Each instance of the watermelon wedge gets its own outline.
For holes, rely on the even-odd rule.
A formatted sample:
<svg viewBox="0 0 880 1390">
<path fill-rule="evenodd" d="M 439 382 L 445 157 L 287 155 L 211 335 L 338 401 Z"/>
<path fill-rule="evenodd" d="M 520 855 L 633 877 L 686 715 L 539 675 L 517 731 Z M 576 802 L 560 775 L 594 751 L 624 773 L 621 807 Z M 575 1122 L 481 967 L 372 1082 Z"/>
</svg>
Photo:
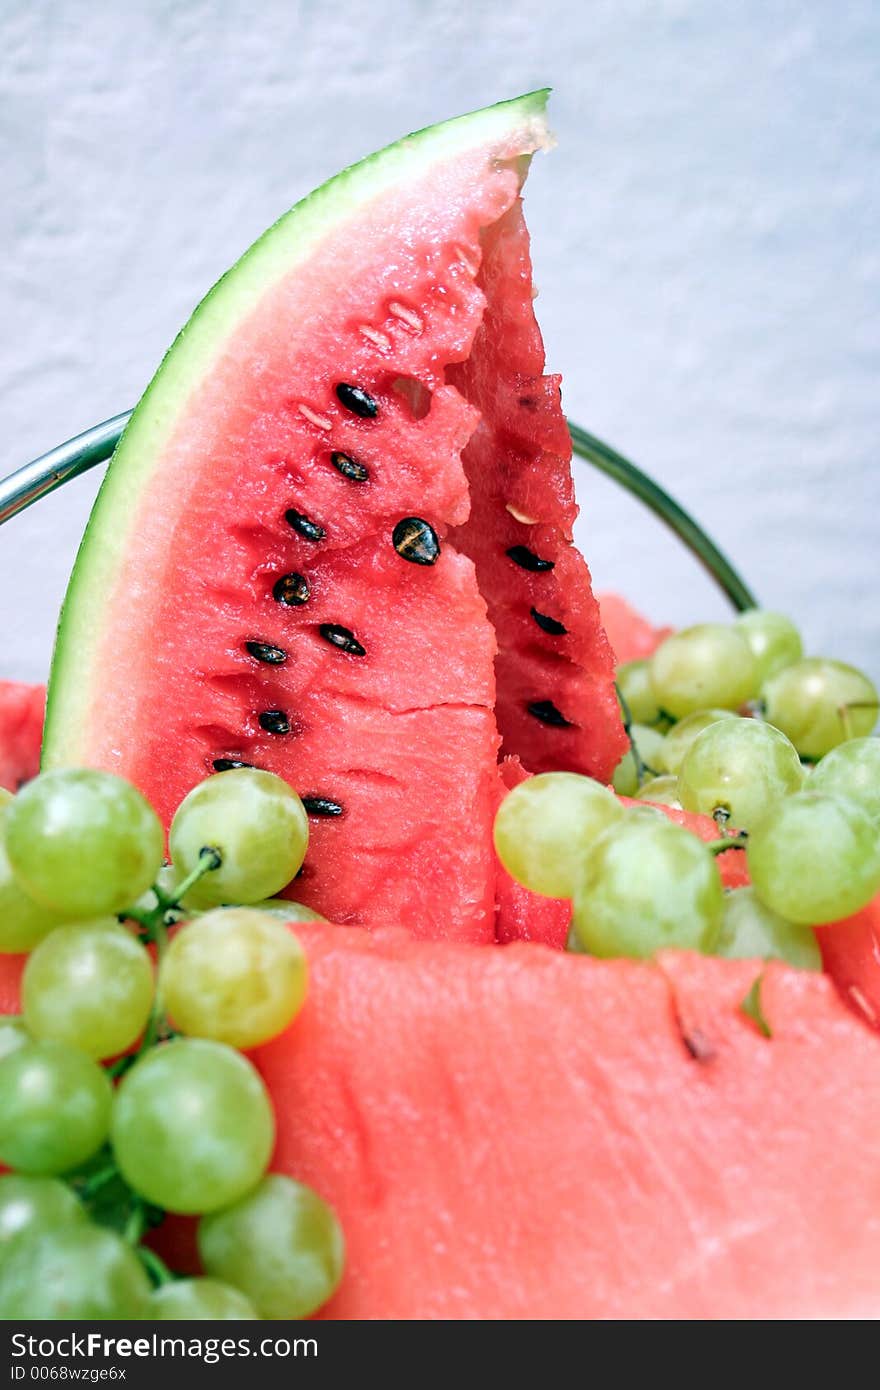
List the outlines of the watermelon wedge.
<svg viewBox="0 0 880 1390">
<path fill-rule="evenodd" d="M 8 681 L 0 681 L 0 786 L 14 792 L 26 781 L 36 775 L 39 769 L 41 743 L 46 693 L 44 686 Z"/>
<path fill-rule="evenodd" d="M 295 894 L 338 923 L 404 924 L 417 935 L 490 942 L 496 934 L 491 820 L 499 794 L 499 740 L 530 769 L 553 762 L 609 776 L 625 745 L 612 689 L 613 667 L 584 565 L 569 543 L 574 509 L 557 378 L 542 378 L 543 350 L 532 310 L 527 244 L 518 198 L 531 153 L 549 141 L 542 91 L 422 132 L 348 170 L 297 206 L 256 244 L 203 302 L 165 359 L 119 444 L 83 542 L 62 613 L 50 688 L 44 764 L 92 764 L 124 774 L 142 788 L 167 823 L 185 793 L 211 771 L 246 762 L 277 771 L 300 790 L 312 818 L 312 842 Z"/>
<path fill-rule="evenodd" d="M 334 1319 L 871 1317 L 879 1313 L 880 1224 L 876 1215 L 880 1189 L 880 1040 L 843 1005 L 826 977 L 781 967 L 670 954 L 656 966 L 575 958 L 531 944 L 494 951 L 323 926 L 301 926 L 310 961 L 310 997 L 295 1026 L 255 1055 L 276 1105 L 280 1135 L 272 1166 L 313 1184 L 340 1211 L 349 1258 L 341 1290 L 323 1314 Z M 177 1220 L 158 1236 L 163 1253 L 179 1268 L 192 1261 L 191 1224 Z M 765 1039 L 739 1005 L 762 968 L 761 1004 L 773 1034 Z M 17 961 L 0 957 L 0 1009 L 17 1007 Z"/>
</svg>

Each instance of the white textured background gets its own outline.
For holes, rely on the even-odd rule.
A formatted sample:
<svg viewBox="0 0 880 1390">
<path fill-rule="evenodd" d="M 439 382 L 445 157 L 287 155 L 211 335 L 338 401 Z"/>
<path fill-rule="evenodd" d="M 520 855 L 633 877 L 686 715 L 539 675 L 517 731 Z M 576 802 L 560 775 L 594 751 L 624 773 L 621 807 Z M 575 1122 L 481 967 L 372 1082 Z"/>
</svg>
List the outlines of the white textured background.
<svg viewBox="0 0 880 1390">
<path fill-rule="evenodd" d="M 333 171 L 412 128 L 548 83 L 560 149 L 536 162 L 528 192 L 542 317 L 551 366 L 565 372 L 567 412 L 661 478 L 732 555 L 764 601 L 795 614 L 811 646 L 861 663 L 880 676 L 880 575 L 877 564 L 880 337 L 880 6 L 873 0 L 411 0 L 125 0 L 1 0 L 0 127 L 3 150 L 0 376 L 3 471 L 135 401 L 174 333 L 204 291 L 270 220 Z M 97 480 L 68 486 L 0 532 L 1 673 L 38 679 L 48 663 L 54 617 Z M 721 615 L 725 607 L 678 544 L 616 490 L 586 472 L 579 475 L 583 542 L 599 585 L 623 588 L 660 620 Z"/>
</svg>

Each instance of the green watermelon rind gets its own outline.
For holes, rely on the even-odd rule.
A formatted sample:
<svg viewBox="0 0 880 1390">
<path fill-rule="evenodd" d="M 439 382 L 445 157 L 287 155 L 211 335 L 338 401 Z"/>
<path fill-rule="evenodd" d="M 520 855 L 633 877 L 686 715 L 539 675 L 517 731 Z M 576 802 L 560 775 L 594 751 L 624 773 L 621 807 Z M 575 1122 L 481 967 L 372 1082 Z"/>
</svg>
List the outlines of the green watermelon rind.
<svg viewBox="0 0 880 1390">
<path fill-rule="evenodd" d="M 71 663 L 82 672 L 85 652 L 100 641 L 102 605 L 112 589 L 116 568 L 129 543 L 129 520 L 140 492 L 149 483 L 152 462 L 159 458 L 191 393 L 197 389 L 236 328 L 271 287 L 308 258 L 326 236 L 375 199 L 458 154 L 495 145 L 517 136 L 525 153 L 552 144 L 544 113 L 550 89 L 540 89 L 413 133 L 342 171 L 291 208 L 243 254 L 201 301 L 169 349 L 141 399 L 115 451 L 82 539 L 58 623 L 48 692 L 42 767 L 68 764 L 78 725 L 84 722 L 91 693 L 87 684 L 75 678 Z"/>
</svg>

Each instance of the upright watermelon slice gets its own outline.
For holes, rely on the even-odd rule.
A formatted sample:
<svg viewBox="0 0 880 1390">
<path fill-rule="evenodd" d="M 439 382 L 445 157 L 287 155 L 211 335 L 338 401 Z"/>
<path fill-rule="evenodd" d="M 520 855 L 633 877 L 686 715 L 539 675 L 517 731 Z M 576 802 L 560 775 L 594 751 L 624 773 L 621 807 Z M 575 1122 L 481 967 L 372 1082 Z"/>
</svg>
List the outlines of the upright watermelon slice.
<svg viewBox="0 0 880 1390">
<path fill-rule="evenodd" d="M 298 205 L 257 243 L 201 304 L 160 367 L 115 454 L 84 539 L 63 611 L 50 688 L 44 763 L 87 763 L 123 773 L 140 785 L 167 821 L 187 790 L 212 770 L 243 762 L 277 770 L 302 792 L 313 820 L 312 844 L 295 893 L 340 923 L 403 923 L 417 934 L 486 942 L 494 938 L 494 867 L 490 826 L 500 790 L 494 658 L 498 649 L 498 712 L 508 753 L 519 753 L 527 767 L 573 765 L 607 777 L 621 753 L 623 737 L 612 692 L 612 656 L 602 634 L 585 567 L 569 544 L 573 506 L 557 381 L 542 378 L 543 351 L 531 308 L 531 281 L 518 197 L 531 153 L 548 142 L 542 92 L 419 133 L 345 172 Z"/>
</svg>

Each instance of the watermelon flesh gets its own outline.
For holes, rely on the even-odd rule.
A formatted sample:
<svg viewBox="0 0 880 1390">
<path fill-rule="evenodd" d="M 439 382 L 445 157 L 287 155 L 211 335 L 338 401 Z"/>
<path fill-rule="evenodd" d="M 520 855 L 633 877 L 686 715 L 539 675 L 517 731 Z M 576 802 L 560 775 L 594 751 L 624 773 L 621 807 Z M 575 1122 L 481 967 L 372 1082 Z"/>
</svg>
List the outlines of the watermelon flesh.
<svg viewBox="0 0 880 1390">
<path fill-rule="evenodd" d="M 254 1055 L 274 1097 L 280 1133 L 272 1167 L 313 1184 L 339 1210 L 349 1254 L 343 1285 L 322 1316 L 342 1319 L 745 1318 L 870 1317 L 879 1313 L 880 1042 L 845 1006 L 826 977 L 780 967 L 668 953 L 657 966 L 574 958 L 533 944 L 492 951 L 310 924 L 297 927 L 310 961 L 310 999 L 293 1028 Z M 192 1223 L 175 1219 L 158 1236 L 158 1245 L 176 1268 L 193 1267 Z M 762 968 L 761 1004 L 774 1034 L 766 1040 L 739 1007 Z M 0 1008 L 17 1008 L 17 961 L 0 958 Z"/>
<path fill-rule="evenodd" d="M 673 630 L 670 626 L 657 627 L 620 595 L 613 593 L 604 593 L 598 599 L 601 621 L 618 665 L 634 660 L 648 658 Z"/>
<path fill-rule="evenodd" d="M 552 759 L 608 776 L 623 748 L 610 651 L 602 636 L 585 566 L 569 545 L 573 511 L 567 437 L 556 380 L 542 378 L 543 351 L 532 311 L 527 239 L 517 202 L 530 153 L 548 141 L 540 93 L 420 134 L 340 176 L 289 214 L 231 272 L 197 311 L 142 400 L 109 469 L 71 581 L 53 663 L 44 763 L 105 766 L 140 785 L 167 824 L 187 790 L 214 770 L 240 761 L 277 771 L 307 799 L 313 837 L 294 895 L 341 924 L 403 925 L 416 935 L 487 943 L 495 938 L 495 865 L 490 828 L 500 792 L 499 735 L 530 771 Z M 529 574 L 504 554 L 514 539 L 552 557 L 550 577 Z M 572 629 L 563 640 L 524 620 L 535 582 L 543 605 Z M 546 722 L 548 702 L 567 722 Z M 486 531 L 493 554 L 474 538 Z"/>
<path fill-rule="evenodd" d="M 577 512 L 570 466 L 571 442 L 561 409 L 559 377 L 543 376 L 544 350 L 533 307 L 529 243 L 520 201 L 483 233 L 483 258 L 477 281 L 486 296 L 486 308 L 468 359 L 450 372 L 451 378 L 480 412 L 480 420 L 462 456 L 472 497 L 469 520 L 450 534 L 457 547 L 474 559 L 478 581 L 498 638 L 496 714 L 504 753 L 518 758 L 529 773 L 567 768 L 608 782 L 627 746 L 613 685 L 614 658 L 603 630 L 586 562 L 572 544 L 572 529 Z"/>
<path fill-rule="evenodd" d="M 39 768 L 46 691 L 44 686 L 8 681 L 0 681 L 0 786 L 15 793 L 23 783 L 36 775 Z"/>
</svg>

